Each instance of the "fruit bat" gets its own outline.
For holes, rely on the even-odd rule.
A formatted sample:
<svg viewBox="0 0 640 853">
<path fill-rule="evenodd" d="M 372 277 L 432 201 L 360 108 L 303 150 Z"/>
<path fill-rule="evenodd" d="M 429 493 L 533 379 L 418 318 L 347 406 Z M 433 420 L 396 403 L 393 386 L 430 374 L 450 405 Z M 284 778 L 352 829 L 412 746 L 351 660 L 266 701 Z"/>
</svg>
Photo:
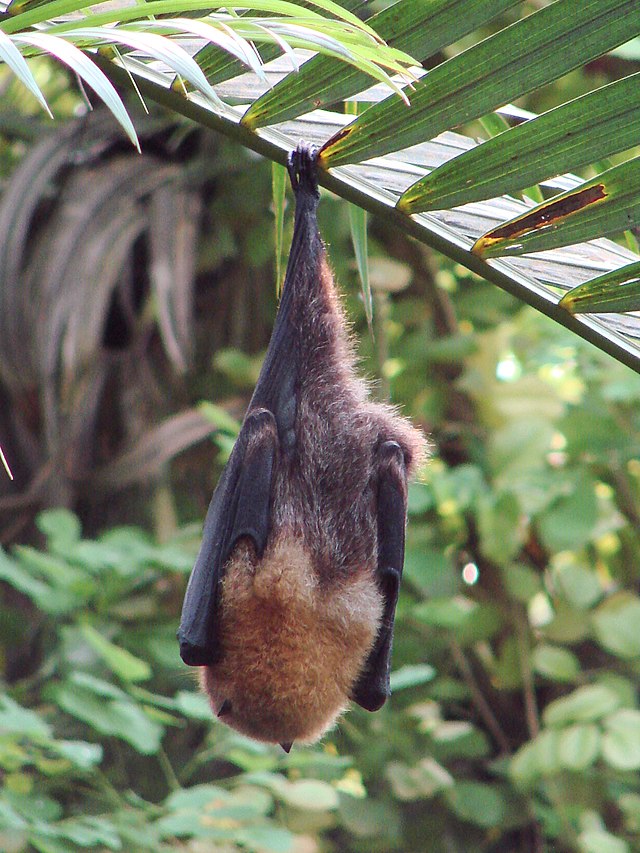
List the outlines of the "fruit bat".
<svg viewBox="0 0 640 853">
<path fill-rule="evenodd" d="M 404 557 L 407 481 L 424 455 L 425 437 L 389 406 L 369 400 L 367 385 L 357 374 L 347 326 L 315 218 L 319 197 L 315 150 L 302 144 L 289 157 L 289 172 L 296 201 L 294 230 L 283 291 L 269 347 L 236 444 L 215 491 L 205 520 L 202 544 L 188 584 L 178 634 L 181 658 L 188 665 L 202 667 L 201 682 L 215 713 L 228 725 L 260 741 L 280 743 L 287 752 L 294 741 L 310 743 L 321 737 L 352 700 L 370 712 L 379 709 L 390 695 L 389 680 L 394 621 Z"/>
</svg>

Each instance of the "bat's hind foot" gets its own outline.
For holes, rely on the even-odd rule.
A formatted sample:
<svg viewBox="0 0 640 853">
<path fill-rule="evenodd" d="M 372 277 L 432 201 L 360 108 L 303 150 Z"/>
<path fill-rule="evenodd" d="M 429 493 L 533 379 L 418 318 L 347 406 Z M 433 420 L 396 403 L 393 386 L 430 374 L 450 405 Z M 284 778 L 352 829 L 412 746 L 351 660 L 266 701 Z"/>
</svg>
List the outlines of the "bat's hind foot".
<svg viewBox="0 0 640 853">
<path fill-rule="evenodd" d="M 317 163 L 318 153 L 318 147 L 304 142 L 300 142 L 298 147 L 289 154 L 287 166 L 292 186 L 296 193 L 300 190 L 312 193 L 319 198 L 317 174 L 318 167 Z"/>
</svg>

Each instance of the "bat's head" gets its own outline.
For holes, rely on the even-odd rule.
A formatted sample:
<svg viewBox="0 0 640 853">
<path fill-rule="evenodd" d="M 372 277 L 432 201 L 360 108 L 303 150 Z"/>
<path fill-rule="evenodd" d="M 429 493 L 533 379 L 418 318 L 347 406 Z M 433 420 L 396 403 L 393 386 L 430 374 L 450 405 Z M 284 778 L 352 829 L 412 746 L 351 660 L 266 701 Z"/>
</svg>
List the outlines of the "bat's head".
<svg viewBox="0 0 640 853">
<path fill-rule="evenodd" d="M 281 537 L 268 547 L 262 559 L 257 563 L 248 546 L 239 544 L 225 570 L 219 628 L 222 648 L 221 662 L 203 669 L 202 685 L 209 697 L 213 709 L 225 723 L 245 734 L 262 741 L 285 744 L 316 741 L 329 729 L 347 706 L 353 685 L 361 671 L 379 629 L 383 606 L 372 572 L 364 570 L 344 580 L 330 582 L 322 579 L 314 568 L 307 549 L 295 540 Z"/>
</svg>

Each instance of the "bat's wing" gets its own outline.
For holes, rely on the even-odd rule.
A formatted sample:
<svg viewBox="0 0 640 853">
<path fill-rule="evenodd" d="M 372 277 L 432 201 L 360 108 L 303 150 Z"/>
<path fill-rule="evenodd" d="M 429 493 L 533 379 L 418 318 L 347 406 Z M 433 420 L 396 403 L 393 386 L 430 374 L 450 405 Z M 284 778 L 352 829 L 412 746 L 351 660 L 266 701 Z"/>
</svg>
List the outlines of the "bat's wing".
<svg viewBox="0 0 640 853">
<path fill-rule="evenodd" d="M 407 492 L 405 463 L 401 447 L 395 442 L 389 441 L 380 446 L 379 479 L 377 508 L 378 528 L 378 560 L 377 581 L 385 603 L 381 626 L 375 643 L 352 693 L 352 699 L 366 710 L 377 711 L 390 695 L 390 670 L 395 614 L 404 559 Z"/>
<path fill-rule="evenodd" d="M 224 566 L 240 537 L 249 537 L 253 542 L 258 556 L 262 556 L 270 529 L 270 505 L 272 473 L 278 446 L 277 418 L 267 409 L 256 409 L 247 415 L 238 438 L 212 498 L 204 525 L 202 544 L 187 587 L 178 636 L 181 657 L 185 663 L 194 666 L 208 665 L 215 661 L 219 652 L 216 634 L 216 615 Z"/>
<path fill-rule="evenodd" d="M 211 502 L 205 522 L 202 544 L 186 592 L 178 635 L 181 656 L 185 663 L 195 666 L 213 664 L 219 649 L 215 631 L 220 590 L 224 567 L 238 539 L 243 536 L 253 539 L 258 557 L 262 556 L 269 532 L 272 471 L 278 454 L 285 456 L 292 455 L 296 440 L 295 428 L 299 358 L 296 343 L 300 334 L 293 316 L 295 303 L 302 293 L 307 300 L 312 292 L 311 286 L 318 278 L 318 266 L 324 254 L 315 216 L 319 196 L 316 176 L 315 151 L 303 146 L 292 155 L 290 170 L 296 201 L 294 232 L 282 295 L 271 339 L 243 427 Z"/>
</svg>

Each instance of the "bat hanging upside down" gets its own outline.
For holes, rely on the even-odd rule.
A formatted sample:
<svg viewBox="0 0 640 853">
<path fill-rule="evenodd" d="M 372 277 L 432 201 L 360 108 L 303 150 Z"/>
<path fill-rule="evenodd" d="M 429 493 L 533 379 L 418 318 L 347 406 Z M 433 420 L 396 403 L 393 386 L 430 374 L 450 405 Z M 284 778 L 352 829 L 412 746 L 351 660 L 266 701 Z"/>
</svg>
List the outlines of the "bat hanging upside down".
<svg viewBox="0 0 640 853">
<path fill-rule="evenodd" d="M 316 212 L 319 197 L 315 151 L 301 144 L 290 158 L 289 171 L 296 199 L 295 226 L 282 297 L 266 358 L 238 438 L 212 499 L 204 525 L 203 541 L 187 588 L 178 635 L 182 660 L 189 665 L 203 667 L 201 681 L 215 713 L 228 725 L 260 741 L 279 743 L 288 752 L 294 741 L 310 743 L 322 736 L 352 700 L 371 712 L 379 709 L 390 695 L 389 680 L 394 618 L 404 557 L 407 481 L 425 455 L 425 437 L 390 407 L 369 400 L 365 382 L 356 375 L 346 323 L 318 230 Z"/>
</svg>

